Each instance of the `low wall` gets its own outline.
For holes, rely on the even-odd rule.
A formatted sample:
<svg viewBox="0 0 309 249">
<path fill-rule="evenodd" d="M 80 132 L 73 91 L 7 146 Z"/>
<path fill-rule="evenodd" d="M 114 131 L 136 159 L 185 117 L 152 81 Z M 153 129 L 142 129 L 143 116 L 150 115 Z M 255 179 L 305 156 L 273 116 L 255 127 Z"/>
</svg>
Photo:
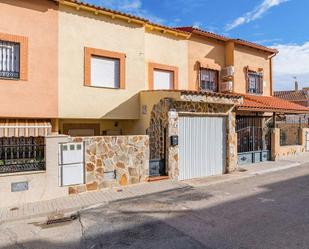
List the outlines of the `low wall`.
<svg viewBox="0 0 309 249">
<path fill-rule="evenodd" d="M 272 131 L 272 160 L 276 161 L 279 160 L 285 159 L 289 157 L 298 156 L 305 152 L 306 152 L 306 134 L 309 130 L 308 128 L 303 128 L 301 134 L 300 140 L 300 145 L 298 145 L 280 146 L 280 129 L 275 127 Z"/>
<path fill-rule="evenodd" d="M 149 175 L 149 136 L 114 136 L 92 137 L 82 137 L 72 138 L 72 142 L 84 142 L 85 146 L 85 163 L 86 183 L 82 185 L 74 186 L 69 187 L 69 193 L 74 194 L 89 191 L 98 190 L 103 188 L 123 185 L 134 184 L 144 182 Z"/>
<path fill-rule="evenodd" d="M 60 197 L 67 196 L 68 194 L 68 187 L 59 187 L 58 164 L 58 144 L 64 142 L 68 141 L 68 136 L 50 136 L 46 138 L 46 170 L 37 172 L 25 172 L 2 175 L 0 175 L 0 207 L 5 207 L 14 206 L 26 203 L 47 200 Z M 28 182 L 28 190 L 17 192 L 11 192 L 11 184 L 20 182 Z"/>
</svg>

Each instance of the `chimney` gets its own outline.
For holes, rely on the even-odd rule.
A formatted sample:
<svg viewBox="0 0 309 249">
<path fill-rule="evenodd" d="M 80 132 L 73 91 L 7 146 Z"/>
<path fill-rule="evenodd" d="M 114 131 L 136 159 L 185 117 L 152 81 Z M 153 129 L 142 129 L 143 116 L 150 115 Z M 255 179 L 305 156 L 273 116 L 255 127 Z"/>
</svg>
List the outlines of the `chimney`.
<svg viewBox="0 0 309 249">
<path fill-rule="evenodd" d="M 294 77 L 295 81 L 295 91 L 298 91 L 299 89 L 299 87 L 298 82 L 296 77 Z"/>
</svg>

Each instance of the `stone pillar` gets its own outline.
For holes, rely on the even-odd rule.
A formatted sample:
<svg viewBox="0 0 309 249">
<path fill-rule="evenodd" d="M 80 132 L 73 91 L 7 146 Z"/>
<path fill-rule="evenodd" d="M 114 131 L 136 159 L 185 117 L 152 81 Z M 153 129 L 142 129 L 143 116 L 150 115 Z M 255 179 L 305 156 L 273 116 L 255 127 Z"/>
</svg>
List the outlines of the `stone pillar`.
<svg viewBox="0 0 309 249">
<path fill-rule="evenodd" d="M 171 179 L 177 180 L 179 175 L 179 145 L 173 146 L 171 146 L 170 139 L 171 136 L 175 135 L 179 136 L 179 130 L 178 128 L 179 124 L 178 113 L 175 111 L 169 111 L 168 114 L 168 127 L 167 132 L 166 147 L 167 151 L 166 164 L 168 175 Z"/>
<path fill-rule="evenodd" d="M 228 173 L 236 170 L 238 165 L 237 146 L 237 142 L 236 123 L 236 113 L 231 111 L 228 115 L 227 128 L 227 148 L 226 150 L 227 154 L 226 159 L 227 157 L 226 164 L 226 173 Z"/>
<path fill-rule="evenodd" d="M 304 152 L 307 151 L 306 145 L 307 141 L 305 140 L 307 140 L 306 135 L 307 137 L 307 132 L 309 132 L 309 128 L 302 128 L 301 139 L 301 145 L 303 146 L 304 150 Z"/>
<path fill-rule="evenodd" d="M 273 161 L 279 160 L 278 159 L 278 157 L 280 149 L 280 128 L 273 128 L 271 131 L 271 157 Z"/>
</svg>

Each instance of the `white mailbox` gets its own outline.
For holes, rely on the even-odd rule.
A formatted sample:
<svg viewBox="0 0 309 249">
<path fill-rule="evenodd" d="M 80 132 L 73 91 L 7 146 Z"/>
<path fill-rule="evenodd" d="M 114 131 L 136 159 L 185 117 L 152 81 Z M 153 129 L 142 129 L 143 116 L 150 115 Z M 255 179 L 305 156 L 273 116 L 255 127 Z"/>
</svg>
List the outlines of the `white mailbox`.
<svg viewBox="0 0 309 249">
<path fill-rule="evenodd" d="M 59 186 L 65 186 L 82 184 L 85 182 L 84 179 L 84 147 L 83 143 L 64 143 L 59 145 Z"/>
</svg>

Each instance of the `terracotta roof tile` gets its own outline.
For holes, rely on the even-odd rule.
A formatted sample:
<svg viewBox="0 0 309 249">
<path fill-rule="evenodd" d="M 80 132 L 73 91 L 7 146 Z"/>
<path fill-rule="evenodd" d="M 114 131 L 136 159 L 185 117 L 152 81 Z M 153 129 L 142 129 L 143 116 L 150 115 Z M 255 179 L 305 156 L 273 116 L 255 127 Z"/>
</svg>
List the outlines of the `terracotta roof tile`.
<svg viewBox="0 0 309 249">
<path fill-rule="evenodd" d="M 308 92 L 303 90 L 297 90 L 299 91 L 292 90 L 294 91 L 275 91 L 274 94 L 276 97 L 290 101 L 296 102 L 305 101 L 309 101 L 309 96 Z"/>
<path fill-rule="evenodd" d="M 244 40 L 240 39 L 234 39 L 217 34 L 200 29 L 192 27 L 193 26 L 188 26 L 186 27 L 179 27 L 175 28 L 184 31 L 201 35 L 207 37 L 223 41 L 233 41 L 238 44 L 245 46 L 247 46 L 253 48 L 258 49 L 272 53 L 277 53 L 279 52 L 275 49 L 264 46 L 259 44 Z"/>
<path fill-rule="evenodd" d="M 243 95 L 244 99 L 244 100 L 243 104 L 238 107 L 239 110 L 264 111 L 268 111 L 272 112 L 279 111 L 277 112 L 300 113 L 309 113 L 309 108 L 299 105 L 295 103 L 284 100 L 276 97 L 270 96 L 245 95 Z"/>
<path fill-rule="evenodd" d="M 171 30 L 178 33 L 182 33 L 189 36 L 191 34 L 190 33 L 185 31 L 179 30 L 175 28 L 159 24 L 154 23 L 147 19 L 142 17 L 118 11 L 100 6 L 93 4 L 87 3 L 86 1 L 76 0 L 50 0 L 59 3 L 63 2 L 67 2 L 80 5 L 80 6 L 84 6 L 107 12 L 117 15 L 123 16 L 125 17 L 134 19 L 142 22 L 145 24 L 152 25 L 161 28 L 169 30 Z"/>
<path fill-rule="evenodd" d="M 204 91 L 192 90 L 171 89 L 170 89 L 164 89 L 160 90 L 144 90 L 141 92 L 179 92 L 182 94 L 202 95 L 219 97 L 234 98 L 241 99 L 243 96 L 240 94 L 229 93 L 213 92 Z"/>
</svg>

